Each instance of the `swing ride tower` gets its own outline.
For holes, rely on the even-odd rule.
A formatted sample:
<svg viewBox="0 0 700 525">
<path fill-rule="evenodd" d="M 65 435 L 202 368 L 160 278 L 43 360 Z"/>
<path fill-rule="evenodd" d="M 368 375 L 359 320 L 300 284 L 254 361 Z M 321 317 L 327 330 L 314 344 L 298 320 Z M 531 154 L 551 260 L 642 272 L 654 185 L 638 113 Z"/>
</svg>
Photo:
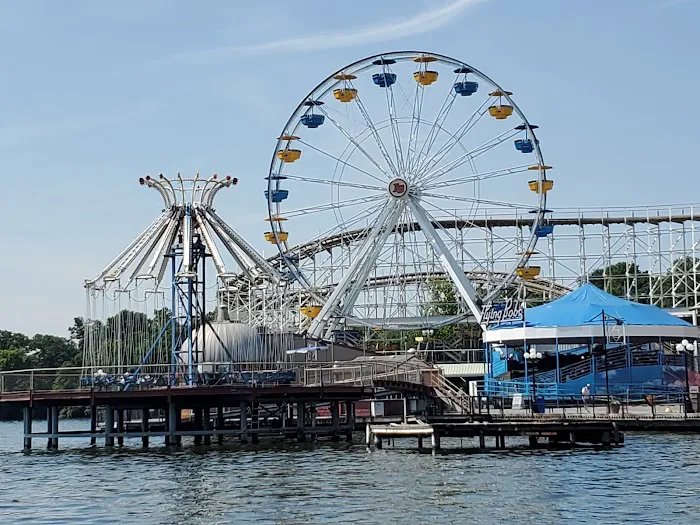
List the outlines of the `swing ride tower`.
<svg viewBox="0 0 700 525">
<path fill-rule="evenodd" d="M 155 179 L 149 176 L 138 179 L 140 184 L 159 193 L 165 203 L 162 214 L 93 279 L 85 281 L 87 310 L 85 320 L 84 366 L 93 372 L 107 367 L 116 374 L 127 373 L 146 366 L 153 372 L 169 375 L 171 382 L 179 374 L 191 381 L 195 367 L 204 362 L 266 361 L 270 359 L 279 359 L 282 345 L 276 344 L 273 356 L 260 333 L 265 322 L 257 309 L 250 306 L 252 294 L 275 295 L 273 290 L 280 281 L 280 274 L 216 213 L 213 203 L 218 191 L 237 185 L 238 179 L 220 176 L 184 178 L 179 174 L 174 179 L 161 175 Z M 230 272 L 226 262 L 236 264 L 238 272 Z"/>
</svg>

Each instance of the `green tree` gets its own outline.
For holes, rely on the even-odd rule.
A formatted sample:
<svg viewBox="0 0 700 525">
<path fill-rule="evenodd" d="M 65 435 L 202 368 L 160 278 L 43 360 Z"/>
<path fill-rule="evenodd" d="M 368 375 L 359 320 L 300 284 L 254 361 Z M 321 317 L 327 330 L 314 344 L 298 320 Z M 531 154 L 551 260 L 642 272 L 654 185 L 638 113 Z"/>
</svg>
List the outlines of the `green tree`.
<svg viewBox="0 0 700 525">
<path fill-rule="evenodd" d="M 14 349 L 6 349 L 0 350 L 0 371 L 9 371 L 33 368 L 34 362 L 24 349 L 12 348 Z"/>
<path fill-rule="evenodd" d="M 456 289 L 453 284 L 449 279 L 443 278 L 429 278 L 426 282 L 429 304 L 424 308 L 426 316 L 442 316 L 457 315 L 459 308 Z"/>
<path fill-rule="evenodd" d="M 618 297 L 624 298 L 628 298 L 644 303 L 649 303 L 649 292 L 650 288 L 648 272 L 641 270 L 638 265 L 631 262 L 623 261 L 606 267 L 597 269 L 589 274 L 589 282 L 604 291 Z"/>
<path fill-rule="evenodd" d="M 84 320 L 83 317 L 75 317 L 73 326 L 69 327 L 70 338 L 76 345 L 81 351 L 84 348 L 85 330 Z"/>
<path fill-rule="evenodd" d="M 700 260 L 690 257 L 682 257 L 674 260 L 665 275 L 655 279 L 655 284 L 653 290 L 654 302 L 663 308 L 682 307 L 689 307 L 695 305 L 694 296 L 694 289 L 696 268 L 700 267 Z"/>
<path fill-rule="evenodd" d="M 0 349 L 24 349 L 28 348 L 30 340 L 26 335 L 19 333 L 12 332 L 0 330 Z"/>
<path fill-rule="evenodd" d="M 63 366 L 68 366 L 76 361 L 80 356 L 80 351 L 77 345 L 72 341 L 68 339 L 52 335 L 36 334 L 30 341 L 29 345 L 30 349 L 36 352 L 37 367 L 42 368 L 57 368 Z"/>
</svg>

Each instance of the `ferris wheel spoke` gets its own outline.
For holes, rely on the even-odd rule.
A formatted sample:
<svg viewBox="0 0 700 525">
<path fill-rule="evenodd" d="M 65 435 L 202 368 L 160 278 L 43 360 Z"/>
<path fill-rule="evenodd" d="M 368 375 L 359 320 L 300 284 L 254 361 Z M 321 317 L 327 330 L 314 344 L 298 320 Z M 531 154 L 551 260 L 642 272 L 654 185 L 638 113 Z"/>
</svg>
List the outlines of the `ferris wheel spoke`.
<svg viewBox="0 0 700 525">
<path fill-rule="evenodd" d="M 493 179 L 526 172 L 529 170 L 530 165 L 522 165 L 509 168 L 505 168 L 488 172 L 479 173 L 466 177 L 460 177 L 432 183 L 421 187 L 422 190 L 432 190 L 456 186 Z M 451 171 L 456 168 L 451 168 L 450 171 Z"/>
<path fill-rule="evenodd" d="M 411 167 L 411 176 L 415 176 L 421 172 L 424 161 L 428 156 L 448 116 L 457 97 L 457 94 L 453 88 L 454 83 L 458 80 L 460 74 L 457 74 L 453 82 L 449 83 L 449 90 L 432 124 L 417 156 L 415 160 L 415 164 Z"/>
<path fill-rule="evenodd" d="M 355 147 L 359 151 L 382 173 L 389 179 L 393 176 L 383 168 L 361 145 L 360 143 L 356 141 L 350 133 L 346 130 L 334 119 L 328 113 L 322 106 L 318 106 L 318 110 L 325 115 L 326 118 L 333 123 L 333 124 Z"/>
<path fill-rule="evenodd" d="M 476 204 L 485 204 L 511 209 L 531 210 L 532 205 L 522 204 L 503 201 L 497 201 L 473 197 L 428 193 L 423 192 L 420 197 L 424 197 L 441 199 L 459 202 L 464 202 Z"/>
<path fill-rule="evenodd" d="M 381 195 L 359 197 L 342 201 L 330 202 L 332 203 L 317 205 L 284 212 L 286 218 L 291 218 L 309 214 L 318 213 L 330 210 L 336 210 L 343 207 L 350 207 L 362 204 L 366 204 L 380 200 L 385 196 Z"/>
<path fill-rule="evenodd" d="M 302 140 L 300 140 L 299 143 L 304 145 L 317 152 L 332 159 L 369 177 L 383 184 L 386 182 L 375 175 L 333 155 L 320 148 Z M 286 176 L 286 174 L 281 174 Z"/>
<path fill-rule="evenodd" d="M 323 184 L 327 185 L 351 188 L 364 189 L 386 192 L 386 188 L 382 187 L 350 182 L 339 180 L 327 180 L 301 176 L 285 173 L 283 174 L 279 174 L 290 180 L 312 183 Z"/>
<path fill-rule="evenodd" d="M 414 200 L 409 200 L 408 205 L 436 255 L 442 267 L 449 276 L 457 289 L 458 292 L 468 306 L 479 324 L 481 320 L 481 309 L 478 303 L 478 297 L 474 287 L 447 247 L 442 239 L 433 226 L 433 221 L 423 208 Z"/>
<path fill-rule="evenodd" d="M 344 233 L 345 232 L 350 231 L 350 228 L 368 219 L 373 215 L 379 212 L 381 208 L 377 207 L 372 207 L 359 212 L 347 219 L 343 221 L 321 234 L 318 238 L 323 238 Z M 370 228 L 368 224 L 365 228 L 353 233 L 353 236 L 357 236 L 358 238 L 362 238 Z"/>
<path fill-rule="evenodd" d="M 492 228 L 479 224 L 476 220 L 472 220 L 465 218 L 462 216 L 457 216 L 456 212 L 452 211 L 452 212 L 433 203 L 426 200 L 423 204 L 432 208 L 443 214 L 447 217 L 454 217 L 456 221 L 464 222 L 468 227 L 478 229 L 487 233 L 496 239 L 511 246 L 517 247 L 518 245 L 517 240 L 508 239 L 500 235 L 493 232 Z"/>
<path fill-rule="evenodd" d="M 374 138 L 376 143 L 390 170 L 394 175 L 398 177 L 400 173 L 393 161 L 377 129 L 363 103 L 358 93 L 355 99 L 356 104 Z"/>
<path fill-rule="evenodd" d="M 459 141 L 454 139 L 449 148 L 446 148 L 439 158 L 433 158 L 425 167 L 426 174 L 418 181 L 424 184 L 436 180 L 468 162 L 472 162 L 478 157 L 505 142 L 518 134 L 518 130 L 511 129 L 505 131 L 483 143 L 470 151 L 464 153 L 458 157 L 435 169 L 436 164 L 442 160 L 452 149 Z"/>
<path fill-rule="evenodd" d="M 410 131 L 408 143 L 406 164 L 407 170 L 410 172 L 413 168 L 414 154 L 415 156 L 419 135 L 422 109 L 424 96 L 424 86 L 416 81 Z"/>
<path fill-rule="evenodd" d="M 400 173 L 405 171 L 403 164 L 403 155 L 400 132 L 398 127 L 394 93 L 393 88 L 393 84 L 389 84 L 385 90 L 386 97 L 394 145 L 394 151 L 396 159 L 396 164 Z M 386 67 L 383 65 L 384 72 L 386 75 Z"/>
<path fill-rule="evenodd" d="M 461 143 L 462 139 L 477 125 L 488 111 L 488 105 L 489 99 L 486 99 L 482 104 L 460 127 L 455 133 L 451 134 L 452 141 L 447 140 L 435 154 L 429 159 L 427 157 L 423 159 L 423 163 L 420 167 L 420 171 L 425 172 L 429 172 L 439 160 L 443 158 L 456 146 Z M 439 156 L 438 161 L 434 160 Z"/>
</svg>

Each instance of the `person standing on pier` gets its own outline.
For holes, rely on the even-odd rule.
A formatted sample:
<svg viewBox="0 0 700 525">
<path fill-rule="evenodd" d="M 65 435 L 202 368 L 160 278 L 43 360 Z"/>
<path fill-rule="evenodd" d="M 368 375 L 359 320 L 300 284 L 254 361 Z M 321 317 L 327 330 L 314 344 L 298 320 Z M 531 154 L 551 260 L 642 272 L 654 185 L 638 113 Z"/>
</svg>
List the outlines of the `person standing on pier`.
<svg viewBox="0 0 700 525">
<path fill-rule="evenodd" d="M 591 385 L 590 384 L 586 384 L 581 390 L 581 395 L 583 403 L 585 409 L 588 410 L 588 402 L 590 398 L 591 391 L 590 389 Z"/>
</svg>

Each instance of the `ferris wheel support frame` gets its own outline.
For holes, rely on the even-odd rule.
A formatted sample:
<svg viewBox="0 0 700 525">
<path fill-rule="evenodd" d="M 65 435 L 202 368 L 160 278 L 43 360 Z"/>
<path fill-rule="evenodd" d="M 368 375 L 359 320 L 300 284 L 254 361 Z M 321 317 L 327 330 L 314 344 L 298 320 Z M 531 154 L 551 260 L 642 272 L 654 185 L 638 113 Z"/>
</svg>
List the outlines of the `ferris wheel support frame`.
<svg viewBox="0 0 700 525">
<path fill-rule="evenodd" d="M 347 315 L 362 289 L 378 251 L 382 249 L 404 207 L 403 202 L 396 200 L 388 200 L 377 222 L 377 226 L 370 231 L 364 241 L 355 260 L 326 301 L 319 314 L 313 321 L 308 333 L 313 337 L 330 337 L 338 324 L 338 318 Z M 341 311 L 336 311 L 342 303 Z"/>
<path fill-rule="evenodd" d="M 427 237 L 445 272 L 449 275 L 459 294 L 466 303 L 479 324 L 481 323 L 482 311 L 476 291 L 466 275 L 448 249 L 443 240 L 437 233 L 422 207 L 409 199 L 408 204 L 421 228 Z"/>
</svg>

